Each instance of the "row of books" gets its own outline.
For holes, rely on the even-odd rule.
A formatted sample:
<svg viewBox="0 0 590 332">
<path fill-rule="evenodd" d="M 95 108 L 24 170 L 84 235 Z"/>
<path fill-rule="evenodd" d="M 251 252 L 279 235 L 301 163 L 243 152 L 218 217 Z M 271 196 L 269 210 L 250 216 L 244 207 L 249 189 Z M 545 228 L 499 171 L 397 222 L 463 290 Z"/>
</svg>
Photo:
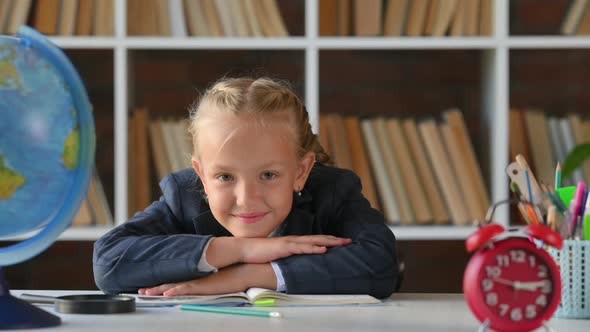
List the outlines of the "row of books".
<svg viewBox="0 0 590 332">
<path fill-rule="evenodd" d="M 79 226 L 85 227 L 86 226 L 104 226 L 113 225 L 113 215 L 109 206 L 107 198 L 100 178 L 96 170 L 95 170 L 92 176 L 86 198 L 84 199 L 78 212 L 74 218 L 72 225 L 76 227 Z"/>
<path fill-rule="evenodd" d="M 413 118 L 344 116 L 337 114 L 320 114 L 320 135 L 321 143 L 333 158 L 336 166 L 353 170 L 360 176 L 363 186 L 363 193 L 374 207 L 380 209 L 391 224 L 446 224 L 465 225 L 484 218 L 490 202 L 488 192 L 461 112 L 457 110 L 443 111 L 443 121 L 432 118 L 418 119 Z"/>
<path fill-rule="evenodd" d="M 320 0 L 320 36 L 346 36 L 352 34 L 359 36 L 434 36 L 441 37 L 446 35 L 453 36 L 488 36 L 492 34 L 493 26 L 493 0 L 391 0 L 384 2 L 380 0 Z"/>
<path fill-rule="evenodd" d="M 192 142 L 188 130 L 188 124 L 186 120 L 150 119 L 148 110 L 144 108 L 137 108 L 131 114 L 128 121 L 128 151 L 129 183 L 128 208 L 130 216 L 136 212 L 144 209 L 153 201 L 152 192 L 152 183 L 175 171 L 191 167 Z M 150 165 L 154 165 L 155 174 L 153 174 Z"/>
<path fill-rule="evenodd" d="M 547 184 L 553 184 L 556 165 L 559 161 L 562 165 L 567 155 L 577 145 L 583 143 L 590 143 L 590 119 L 583 119 L 577 114 L 569 114 L 565 116 L 554 116 L 537 109 L 514 109 L 510 110 L 510 153 L 512 158 L 521 153 L 527 160 L 531 161 L 531 168 L 539 180 Z M 586 161 L 582 168 L 576 171 L 570 179 L 563 179 L 563 185 L 573 185 L 582 181 L 590 183 L 590 161 Z"/>
<path fill-rule="evenodd" d="M 564 19 L 562 23 L 561 30 L 562 34 L 567 35 L 590 35 L 590 0 L 573 0 Z"/>
<path fill-rule="evenodd" d="M 184 37 L 188 36 L 237 37 L 283 37 L 289 35 L 276 0 L 173 0 L 127 0 L 128 12 L 128 35 L 154 35 Z"/>
<path fill-rule="evenodd" d="M 0 5 L 0 33 L 9 34 L 15 34 L 21 25 L 27 24 L 47 35 L 60 35 L 64 36 L 83 35 L 112 36 L 114 31 L 113 12 L 114 0 L 39 0 L 35 1 L 29 0 L 1 0 Z"/>
</svg>

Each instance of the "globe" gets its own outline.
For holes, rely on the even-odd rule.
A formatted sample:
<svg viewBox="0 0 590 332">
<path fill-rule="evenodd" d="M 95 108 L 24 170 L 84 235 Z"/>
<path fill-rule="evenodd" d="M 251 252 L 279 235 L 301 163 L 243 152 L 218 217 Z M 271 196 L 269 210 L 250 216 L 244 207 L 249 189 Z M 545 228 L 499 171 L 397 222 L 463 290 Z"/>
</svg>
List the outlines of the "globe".
<svg viewBox="0 0 590 332">
<path fill-rule="evenodd" d="M 25 240 L 0 249 L 0 267 L 15 264 L 31 258 L 48 248 L 71 223 L 87 191 L 94 163 L 95 140 L 94 125 L 90 102 L 81 79 L 66 55 L 46 37 L 31 28 L 22 26 L 15 37 L 0 36 L 0 239 L 25 235 Z M 16 299 L 9 296 L 5 280 L 0 282 L 0 329 L 18 314 L 10 306 Z"/>
</svg>

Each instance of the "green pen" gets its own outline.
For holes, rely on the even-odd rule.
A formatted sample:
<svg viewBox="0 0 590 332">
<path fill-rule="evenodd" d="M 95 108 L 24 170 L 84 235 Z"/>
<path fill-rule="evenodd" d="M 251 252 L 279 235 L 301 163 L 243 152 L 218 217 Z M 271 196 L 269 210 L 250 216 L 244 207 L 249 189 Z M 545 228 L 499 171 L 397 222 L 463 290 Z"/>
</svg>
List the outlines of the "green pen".
<svg viewBox="0 0 590 332">
<path fill-rule="evenodd" d="M 263 317 L 274 318 L 282 318 L 282 314 L 280 312 L 256 310 L 237 308 L 218 307 L 214 306 L 191 305 L 187 304 L 179 305 L 180 310 L 218 313 L 229 314 L 242 315 Z"/>
</svg>

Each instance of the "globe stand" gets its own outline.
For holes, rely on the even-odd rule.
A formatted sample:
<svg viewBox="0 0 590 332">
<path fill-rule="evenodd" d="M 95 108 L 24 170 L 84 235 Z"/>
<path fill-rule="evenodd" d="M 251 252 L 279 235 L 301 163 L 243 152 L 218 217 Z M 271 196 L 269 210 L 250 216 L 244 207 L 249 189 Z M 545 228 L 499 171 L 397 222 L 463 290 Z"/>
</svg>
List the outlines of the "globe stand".
<svg viewBox="0 0 590 332">
<path fill-rule="evenodd" d="M 23 329 L 40 328 L 57 326 L 61 324 L 61 318 L 43 310 L 31 304 L 17 298 L 11 295 L 8 285 L 1 267 L 0 268 L 0 330 L 13 329 Z"/>
</svg>

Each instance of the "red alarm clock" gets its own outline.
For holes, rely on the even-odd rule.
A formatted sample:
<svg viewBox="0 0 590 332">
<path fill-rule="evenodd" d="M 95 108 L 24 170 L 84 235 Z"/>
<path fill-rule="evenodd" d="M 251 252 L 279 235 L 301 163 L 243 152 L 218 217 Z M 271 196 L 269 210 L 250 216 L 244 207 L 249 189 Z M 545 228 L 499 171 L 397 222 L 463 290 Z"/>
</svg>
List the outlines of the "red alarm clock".
<svg viewBox="0 0 590 332">
<path fill-rule="evenodd" d="M 539 327 L 551 318 L 561 301 L 561 281 L 558 267 L 552 258 L 543 248 L 539 248 L 529 237 L 535 238 L 559 249 L 564 245 L 560 235 L 544 225 L 529 225 L 521 231 L 507 231 L 499 224 L 488 224 L 480 228 L 465 241 L 468 252 L 477 250 L 470 260 L 464 273 L 463 286 L 464 295 L 471 310 L 485 328 L 489 327 L 496 331 L 530 331 Z"/>
</svg>

